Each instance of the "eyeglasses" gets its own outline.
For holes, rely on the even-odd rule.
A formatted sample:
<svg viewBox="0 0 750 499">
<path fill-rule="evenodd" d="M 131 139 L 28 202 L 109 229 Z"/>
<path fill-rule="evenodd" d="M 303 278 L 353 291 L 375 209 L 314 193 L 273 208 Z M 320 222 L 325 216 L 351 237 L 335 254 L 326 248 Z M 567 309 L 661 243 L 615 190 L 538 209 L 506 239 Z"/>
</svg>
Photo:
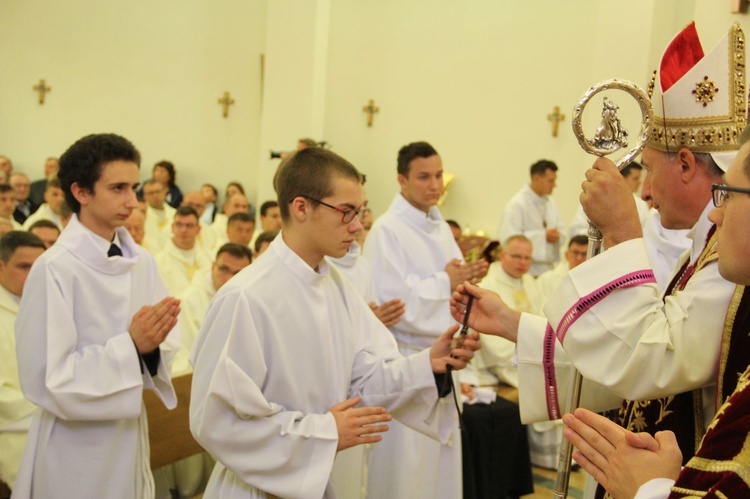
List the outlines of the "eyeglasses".
<svg viewBox="0 0 750 499">
<path fill-rule="evenodd" d="M 729 192 L 736 192 L 741 193 L 750 194 L 750 189 L 746 188 L 734 187 L 723 184 L 712 184 L 712 194 L 713 202 L 716 207 L 722 207 L 730 196 Z"/>
<path fill-rule="evenodd" d="M 342 214 L 342 223 L 347 224 L 351 223 L 356 216 L 361 220 L 361 218 L 364 214 L 364 208 L 360 213 L 360 210 L 348 209 L 340 208 L 329 204 L 306 195 L 300 195 L 300 197 L 303 197 L 311 201 L 315 202 L 332 209 Z"/>
</svg>

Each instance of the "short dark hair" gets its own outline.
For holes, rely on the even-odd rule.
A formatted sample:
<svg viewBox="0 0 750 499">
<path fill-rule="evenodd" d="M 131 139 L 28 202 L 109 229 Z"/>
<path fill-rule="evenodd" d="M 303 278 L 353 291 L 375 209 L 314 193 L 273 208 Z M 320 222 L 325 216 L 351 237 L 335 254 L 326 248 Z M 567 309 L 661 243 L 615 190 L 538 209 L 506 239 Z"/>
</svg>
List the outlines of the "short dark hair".
<svg viewBox="0 0 750 499">
<path fill-rule="evenodd" d="M 230 186 L 235 186 L 244 196 L 245 194 L 245 190 L 243 186 L 240 182 L 236 181 L 232 181 L 227 184 L 227 189 L 226 187 L 225 192 L 227 191 Z"/>
<path fill-rule="evenodd" d="M 254 245 L 254 251 L 259 252 L 261 245 L 265 242 L 271 243 L 276 237 L 278 235 L 278 231 L 263 231 L 256 239 Z"/>
<path fill-rule="evenodd" d="M 71 187 L 75 182 L 80 188 L 93 192 L 95 184 L 101 176 L 102 167 L 108 163 L 119 160 L 133 162 L 139 167 L 141 161 L 140 154 L 130 141 L 120 136 L 113 134 L 93 134 L 84 137 L 75 142 L 60 158 L 58 176 L 68 204 L 74 213 L 80 213 L 81 206 L 72 194 Z"/>
<path fill-rule="evenodd" d="M 60 234 L 60 228 L 53 222 L 49 220 L 45 219 L 40 219 L 35 222 L 28 228 L 28 232 L 30 232 L 34 229 L 39 228 L 47 228 L 57 230 Z"/>
<path fill-rule="evenodd" d="M 531 165 L 530 170 L 530 176 L 539 175 L 544 175 L 547 170 L 551 170 L 555 172 L 559 169 L 553 161 L 543 159 L 538 161 Z"/>
<path fill-rule="evenodd" d="M 218 197 L 218 191 L 216 187 L 212 184 L 208 183 L 205 183 L 201 186 L 203 187 L 207 187 L 211 189 L 214 195 L 214 196 Z"/>
<path fill-rule="evenodd" d="M 446 220 L 446 222 L 449 226 L 460 230 L 461 228 L 457 221 L 450 219 L 448 220 Z"/>
<path fill-rule="evenodd" d="M 231 225 L 238 221 L 243 222 L 256 222 L 253 218 L 249 213 L 245 212 L 240 212 L 234 214 L 229 217 L 227 222 L 227 226 Z"/>
<path fill-rule="evenodd" d="M 315 147 L 295 152 L 281 168 L 277 179 L 278 203 L 282 218 L 286 222 L 290 217 L 289 205 L 298 195 L 319 200 L 329 196 L 333 193 L 332 179 L 336 176 L 352 179 L 361 184 L 361 174 L 353 165 L 337 154 L 323 148 Z"/>
<path fill-rule="evenodd" d="M 277 207 L 279 206 L 278 202 L 273 200 L 271 200 L 264 202 L 261 206 L 260 211 L 260 215 L 264 217 L 268 214 L 267 213 L 268 209 L 272 208 Z"/>
<path fill-rule="evenodd" d="M 47 180 L 46 182 L 45 191 L 50 189 L 53 188 L 61 188 L 62 190 L 62 185 L 61 181 L 57 175 L 51 175 Z"/>
<path fill-rule="evenodd" d="M 580 245 L 588 245 L 588 236 L 579 234 L 571 238 L 568 245 L 568 250 L 573 244 Z"/>
<path fill-rule="evenodd" d="M 252 264 L 253 258 L 252 253 L 248 247 L 237 243 L 233 243 L 229 242 L 222 245 L 217 252 L 216 259 L 223 253 L 227 253 L 237 258 L 247 258 Z"/>
<path fill-rule="evenodd" d="M 11 193 L 15 190 L 8 184 L 0 184 L 0 194 L 3 194 L 11 192 Z"/>
<path fill-rule="evenodd" d="M 7 264 L 10 260 L 18 248 L 23 247 L 33 247 L 45 250 L 46 248 L 41 239 L 35 235 L 31 233 L 23 231 L 11 231 L 0 237 L 0 260 Z"/>
<path fill-rule="evenodd" d="M 410 169 L 410 162 L 417 158 L 427 158 L 438 154 L 436 150 L 428 143 L 423 141 L 419 141 L 408 144 L 402 147 L 398 152 L 397 165 L 397 173 L 408 176 Z"/>
<path fill-rule="evenodd" d="M 640 171 L 644 168 L 639 163 L 635 162 L 631 162 L 623 168 L 620 171 L 623 177 L 627 178 L 634 171 Z"/>
<path fill-rule="evenodd" d="M 150 185 L 158 185 L 162 186 L 165 190 L 169 188 L 168 187 L 160 181 L 152 177 L 143 182 L 142 186 L 141 187 L 142 191 L 146 187 Z"/>
<path fill-rule="evenodd" d="M 301 138 L 297 140 L 299 141 L 297 142 L 305 144 L 305 146 L 310 147 L 316 147 L 319 145 L 317 141 L 311 138 Z"/>
<path fill-rule="evenodd" d="M 194 216 L 199 221 L 199 217 L 197 211 L 193 207 L 189 206 L 181 206 L 176 209 L 173 219 L 175 219 L 179 216 Z"/>
<path fill-rule="evenodd" d="M 152 172 L 157 168 L 155 167 L 161 167 L 165 169 L 168 173 L 170 177 L 169 184 L 168 182 L 168 187 L 174 186 L 176 181 L 176 170 L 174 165 L 172 162 L 165 160 L 161 160 L 154 165 Z"/>
</svg>

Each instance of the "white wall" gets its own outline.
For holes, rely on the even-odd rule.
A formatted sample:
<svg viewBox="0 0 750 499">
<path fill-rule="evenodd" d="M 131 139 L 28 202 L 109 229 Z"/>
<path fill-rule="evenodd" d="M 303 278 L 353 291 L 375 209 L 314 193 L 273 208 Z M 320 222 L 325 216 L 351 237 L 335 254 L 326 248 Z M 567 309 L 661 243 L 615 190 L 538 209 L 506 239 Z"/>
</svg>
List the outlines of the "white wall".
<svg viewBox="0 0 750 499">
<path fill-rule="evenodd" d="M 549 0 L 522 3 L 482 1 L 448 2 L 383 0 L 379 2 L 333 0 L 332 6 L 325 138 L 368 174 L 368 193 L 376 215 L 387 207 L 396 191 L 395 157 L 399 147 L 414 140 L 428 140 L 440 151 L 446 171 L 457 175 L 443 210 L 445 216 L 494 233 L 506 200 L 528 179 L 528 167 L 539 158 L 554 159 L 561 168 L 556 197 L 566 219 L 572 218 L 577 205 L 577 191 L 585 166 L 592 162 L 580 149 L 570 129 L 571 109 L 589 85 L 616 76 L 646 85 L 646 56 L 651 25 L 649 1 L 630 2 L 626 9 L 620 3 L 579 0 L 573 10 L 568 3 Z M 381 108 L 372 128 L 366 127 L 361 107 L 372 97 Z M 558 105 L 566 116 L 557 138 L 553 138 L 547 116 Z M 597 120 L 602 107 L 599 100 L 592 112 Z"/>
<path fill-rule="evenodd" d="M 172 160 L 178 168 L 178 183 L 184 190 L 196 188 L 204 181 L 213 181 L 222 188 L 229 179 L 242 180 L 248 188 L 255 182 L 258 156 L 260 103 L 260 61 L 265 35 L 265 0 L 157 0 L 68 0 L 61 2 L 46 0 L 5 0 L 0 3 L 0 17 L 3 21 L 0 43 L 0 151 L 13 159 L 17 170 L 24 171 L 34 179 L 40 177 L 45 157 L 60 154 L 75 140 L 88 133 L 115 132 L 130 138 L 143 154 L 142 179 L 150 176 L 152 164 L 162 159 Z M 31 87 L 43 77 L 53 89 L 41 107 Z M 217 99 L 229 90 L 236 101 L 228 118 L 223 118 Z"/>
<path fill-rule="evenodd" d="M 0 4 L 0 64 L 0 153 L 11 156 L 19 169 L 38 178 L 45 156 L 58 155 L 75 139 L 89 132 L 115 131 L 132 139 L 144 155 L 142 178 L 149 176 L 153 163 L 166 157 L 178 166 L 178 183 L 187 190 L 210 180 L 222 188 L 228 180 L 241 180 L 255 204 L 272 197 L 271 178 L 278 162 L 268 159 L 268 149 L 291 149 L 300 136 L 329 140 L 333 148 L 368 174 L 368 193 L 376 215 L 386 209 L 396 191 L 395 160 L 398 148 L 413 140 L 428 140 L 440 151 L 447 172 L 457 175 L 443 210 L 445 216 L 494 233 L 505 202 L 527 178 L 529 164 L 542 157 L 554 159 L 561 168 L 555 197 L 567 222 L 574 214 L 582 175 L 593 159 L 581 151 L 570 129 L 571 109 L 589 85 L 611 77 L 627 78 L 645 87 L 667 41 L 694 16 L 707 51 L 737 19 L 748 29 L 747 15 L 730 14 L 729 3 L 712 0 L 598 0 L 513 2 L 492 0 L 250 0 L 98 0 L 3 0 Z M 626 125 L 632 132 L 637 111 L 627 96 L 614 94 Z M 53 88 L 44 106 L 39 106 L 31 87 L 43 76 Z M 554 139 L 547 116 L 556 105 L 567 115 Z M 373 127 L 367 127 L 362 107 L 372 97 L 380 108 Z M 225 120 L 216 101 L 228 89 L 236 100 Z M 599 114 L 595 100 L 585 123 L 593 131 Z M 260 53 L 265 53 L 265 82 L 261 101 Z"/>
</svg>

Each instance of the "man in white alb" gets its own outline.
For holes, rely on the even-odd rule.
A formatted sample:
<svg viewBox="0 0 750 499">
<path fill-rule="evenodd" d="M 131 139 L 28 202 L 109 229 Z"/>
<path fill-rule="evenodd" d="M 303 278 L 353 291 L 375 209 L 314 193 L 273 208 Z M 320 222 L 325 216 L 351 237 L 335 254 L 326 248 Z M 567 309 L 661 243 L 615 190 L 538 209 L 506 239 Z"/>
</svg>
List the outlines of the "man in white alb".
<svg viewBox="0 0 750 499">
<path fill-rule="evenodd" d="M 197 242 L 197 238 L 201 230 L 197 213 L 190 207 L 184 206 L 177 209 L 172 226 L 172 237 L 164 246 L 162 250 L 155 258 L 156 265 L 163 280 L 170 294 L 176 296 L 185 291 L 189 286 L 194 274 L 198 271 L 208 269 L 211 265 L 212 260 L 207 253 Z"/>
<path fill-rule="evenodd" d="M 405 311 L 398 323 L 390 328 L 403 355 L 426 349 L 435 339 L 437 334 L 454 323 L 450 315 L 449 304 L 450 294 L 458 283 L 484 275 L 487 269 L 486 260 L 466 264 L 449 228 L 436 206 L 443 188 L 443 172 L 442 161 L 436 150 L 427 142 L 415 142 L 400 148 L 397 162 L 397 178 L 401 189 L 386 212 L 376 220 L 365 242 L 364 255 L 372 266 L 377 298 L 382 303 L 398 298 L 405 303 Z M 454 498 L 462 495 L 461 438 L 456 418 L 451 437 L 447 442 L 437 442 L 395 422 L 381 445 L 374 447 L 370 458 L 368 491 L 371 497 Z M 416 463 L 416 467 L 406 472 L 403 463 Z M 452 401 L 443 399 L 442 404 L 451 405 Z"/>
<path fill-rule="evenodd" d="M 566 241 L 565 228 L 556 204 L 551 196 L 556 184 L 558 166 L 554 162 L 547 160 L 540 160 L 530 166 L 530 180 L 506 205 L 498 230 L 498 236 L 501 241 L 518 234 L 526 236 L 532 243 L 534 251 L 530 274 L 535 277 L 552 268 L 560 261 L 560 248 Z"/>
<path fill-rule="evenodd" d="M 180 301 L 168 296 L 149 254 L 136 245 L 122 225 L 137 204 L 135 190 L 138 185 L 140 154 L 128 140 L 113 134 L 88 135 L 72 145 L 60 159 L 59 179 L 74 215 L 54 246 L 37 258 L 26 281 L 16 324 L 16 338 L 20 384 L 25 396 L 40 408 L 34 415 L 14 491 L 14 498 L 102 497 L 128 499 L 153 497 L 154 489 L 150 468 L 146 416 L 143 401 L 143 389 L 153 390 L 169 409 L 177 404 L 169 373 L 169 363 L 180 342 L 176 327 Z"/>
<path fill-rule="evenodd" d="M 0 238 L 0 359 L 0 435 L 0 479 L 13 489 L 14 484 L 35 406 L 24 397 L 19 382 L 16 355 L 14 328 L 25 281 L 34 262 L 46 249 L 43 242 L 33 234 L 19 231 L 13 231 Z"/>
<path fill-rule="evenodd" d="M 455 426 L 455 407 L 438 408 L 439 392 L 447 365 L 463 369 L 478 345 L 473 334 L 458 348 L 450 348 L 457 327 L 448 328 L 427 350 L 402 358 L 393 339 L 348 281 L 325 261 L 324 256 L 343 257 L 361 226 L 358 216 L 363 200 L 360 173 L 346 160 L 323 148 L 308 148 L 293 155 L 281 169 L 276 182 L 284 222 L 282 232 L 261 258 L 224 285 L 213 299 L 191 355 L 194 371 L 191 402 L 191 429 L 197 441 L 218 460 L 206 491 L 206 497 L 307 498 L 334 497 L 328 478 L 337 452 L 357 445 L 379 442 L 392 416 L 446 442 Z M 399 459 L 403 472 L 413 474 L 420 464 Z"/>
</svg>

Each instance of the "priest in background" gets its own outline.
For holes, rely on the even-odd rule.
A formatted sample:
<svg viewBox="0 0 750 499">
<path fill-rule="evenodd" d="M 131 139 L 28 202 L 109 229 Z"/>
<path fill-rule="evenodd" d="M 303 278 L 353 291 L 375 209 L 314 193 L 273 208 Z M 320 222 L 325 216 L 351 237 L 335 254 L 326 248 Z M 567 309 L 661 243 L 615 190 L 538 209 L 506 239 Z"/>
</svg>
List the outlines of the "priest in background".
<svg viewBox="0 0 750 499">
<path fill-rule="evenodd" d="M 163 249 L 155 258 L 155 262 L 161 276 L 170 294 L 176 296 L 185 291 L 188 287 L 193 277 L 196 272 L 210 267 L 212 261 L 208 254 L 198 243 L 198 238 L 201 228 L 197 214 L 193 208 L 186 206 L 177 209 L 172 225 L 172 238 L 166 242 Z"/>
<path fill-rule="evenodd" d="M 517 234 L 523 235 L 531 240 L 534 250 L 532 266 L 530 272 L 532 276 L 537 277 L 542 273 L 552 269 L 560 260 L 561 247 L 565 243 L 566 233 L 558 208 L 551 196 L 556 184 L 558 166 L 551 160 L 540 160 L 530 166 L 530 180 L 506 205 L 498 230 L 498 237 L 501 241 Z"/>
<path fill-rule="evenodd" d="M 12 231 L 0 238 L 0 359 L 0 435 L 0 479 L 13 489 L 32 416 L 36 406 L 25 398 L 21 389 L 16 358 L 16 346 L 14 328 L 18 312 L 18 307 L 26 279 L 33 263 L 46 249 L 44 243 L 34 235 L 26 232 Z"/>
<path fill-rule="evenodd" d="M 158 254 L 164 247 L 169 237 L 165 235 L 165 230 L 168 231 L 176 210 L 166 203 L 167 188 L 164 184 L 154 179 L 150 179 L 145 182 L 143 186 L 143 196 L 146 202 L 145 221 L 145 244 L 154 254 Z"/>
<path fill-rule="evenodd" d="M 371 263 L 378 301 L 384 303 L 394 299 L 403 300 L 405 311 L 399 322 L 390 328 L 404 356 L 428 348 L 441 332 L 456 322 L 450 317 L 449 300 L 452 292 L 459 283 L 485 275 L 488 263 L 484 260 L 466 264 L 449 228 L 436 206 L 443 189 L 443 170 L 442 161 L 436 150 L 427 142 L 415 142 L 400 148 L 397 161 L 397 178 L 401 189 L 386 212 L 376 220 L 365 242 L 364 257 Z M 462 496 L 461 437 L 457 416 L 453 421 L 453 430 L 449 441 L 438 442 L 396 422 L 392 423 L 390 433 L 384 436 L 384 441 L 373 449 L 370 458 L 368 494 L 372 497 L 442 498 L 451 499 Z M 441 400 L 444 406 L 452 405 L 452 400 Z M 403 463 L 416 465 L 406 470 Z"/>
</svg>

